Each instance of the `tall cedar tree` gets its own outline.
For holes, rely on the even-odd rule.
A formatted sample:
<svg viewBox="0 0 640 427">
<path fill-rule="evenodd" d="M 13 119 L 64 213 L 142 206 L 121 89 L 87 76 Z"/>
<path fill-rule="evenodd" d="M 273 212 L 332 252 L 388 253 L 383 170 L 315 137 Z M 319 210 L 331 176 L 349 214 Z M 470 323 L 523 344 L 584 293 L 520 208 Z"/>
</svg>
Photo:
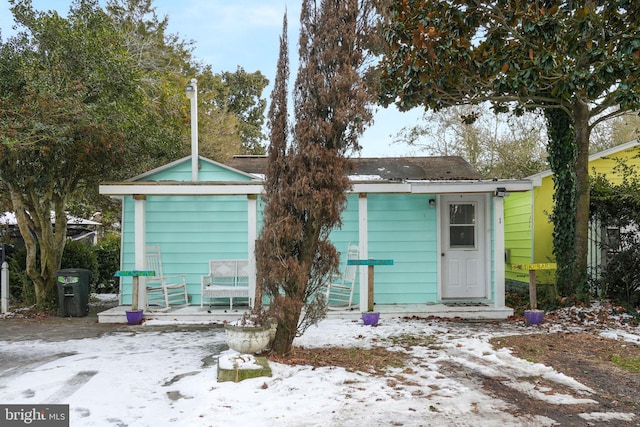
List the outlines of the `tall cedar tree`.
<svg viewBox="0 0 640 427">
<path fill-rule="evenodd" d="M 571 212 L 554 213 L 556 233 L 564 234 L 559 241 L 570 242 L 575 257 L 557 259 L 557 263 L 570 262 L 569 266 L 559 266 L 560 271 L 570 270 L 569 277 L 558 286 L 570 296 L 585 296 L 589 210 L 588 152 L 591 131 L 598 123 L 640 108 L 640 14 L 635 0 L 544 0 L 524 1 L 502 0 L 401 0 L 381 10 L 387 21 L 385 35 L 389 48 L 380 66 L 383 73 L 382 93 L 383 103 L 396 102 L 402 111 L 420 105 L 437 110 L 453 105 L 474 104 L 491 101 L 496 112 L 507 111 L 512 104 L 519 113 L 525 108 L 546 108 L 553 114 L 565 115 L 572 127 L 563 129 L 575 138 L 575 151 L 551 150 L 550 156 L 567 156 L 550 160 L 551 164 L 569 164 L 575 171 L 575 185 L 571 190 L 575 195 L 575 231 L 561 220 L 571 218 Z M 567 120 L 548 120 L 550 126 Z"/>
<path fill-rule="evenodd" d="M 277 315 L 278 327 L 271 349 L 281 356 L 290 353 L 294 338 L 324 315 L 325 301 L 320 290 L 329 275 L 337 271 L 339 256 L 329 237 L 332 230 L 341 225 L 341 215 L 346 203 L 346 191 L 350 187 L 347 174 L 351 166 L 346 156 L 350 151 L 359 149 L 358 139 L 371 119 L 366 88 L 359 73 L 365 57 L 359 43 L 359 17 L 362 10 L 358 0 L 303 0 L 300 18 L 301 26 L 299 42 L 300 65 L 294 91 L 295 120 L 291 144 L 287 147 L 286 93 L 282 79 L 286 79 L 286 38 L 282 38 L 278 77 L 272 101 L 278 105 L 270 107 L 271 143 L 267 176 L 265 217 L 257 252 L 259 277 Z"/>
<path fill-rule="evenodd" d="M 287 87 L 289 76 L 288 41 L 287 32 L 288 24 L 286 12 L 283 19 L 283 28 L 280 40 L 280 46 L 276 77 L 271 95 L 271 101 L 268 113 L 268 126 L 270 130 L 269 139 L 267 171 L 266 170 L 263 200 L 266 205 L 263 215 L 264 226 L 260 237 L 264 237 L 266 233 L 277 232 L 276 225 L 281 209 L 281 203 L 277 203 L 279 190 L 281 186 L 282 171 L 286 168 L 286 156 L 289 131 L 288 114 L 288 92 Z M 262 309 L 263 297 L 263 289 L 267 286 L 269 275 L 272 271 L 270 255 L 270 251 L 278 242 L 271 240 L 264 242 L 259 238 L 256 247 L 257 271 L 258 283 L 255 296 L 255 308 L 258 312 Z M 273 289 L 277 284 L 268 287 Z"/>
</svg>

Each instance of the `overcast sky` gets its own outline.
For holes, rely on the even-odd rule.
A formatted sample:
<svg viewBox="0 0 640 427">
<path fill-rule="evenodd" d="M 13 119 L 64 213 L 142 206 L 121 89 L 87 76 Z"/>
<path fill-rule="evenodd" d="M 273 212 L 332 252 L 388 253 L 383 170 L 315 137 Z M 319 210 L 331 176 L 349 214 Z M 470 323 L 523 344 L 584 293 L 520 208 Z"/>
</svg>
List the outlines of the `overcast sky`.
<svg viewBox="0 0 640 427">
<path fill-rule="evenodd" d="M 288 10 L 288 31 L 291 66 L 290 84 L 294 81 L 297 68 L 297 45 L 299 25 L 300 0 L 154 0 L 153 4 L 160 17 L 167 15 L 169 19 L 169 33 L 178 34 L 183 40 L 194 40 L 194 57 L 212 67 L 213 72 L 235 71 L 239 65 L 248 72 L 261 71 L 272 83 L 275 76 L 283 14 Z M 391 144 L 394 135 L 404 126 L 414 124 L 421 115 L 420 110 L 401 114 L 392 107 L 386 110 L 380 109 L 376 112 L 374 125 L 368 129 L 360 141 L 363 148 L 362 157 L 380 157 L 418 155 L 412 148 L 397 144 Z M 13 22 L 8 0 L 0 0 L 0 27 L 4 41 L 10 35 Z M 54 9 L 64 15 L 68 10 L 71 0 L 31 0 L 35 9 L 42 10 Z M 271 85 L 263 92 L 263 97 L 270 100 Z"/>
</svg>

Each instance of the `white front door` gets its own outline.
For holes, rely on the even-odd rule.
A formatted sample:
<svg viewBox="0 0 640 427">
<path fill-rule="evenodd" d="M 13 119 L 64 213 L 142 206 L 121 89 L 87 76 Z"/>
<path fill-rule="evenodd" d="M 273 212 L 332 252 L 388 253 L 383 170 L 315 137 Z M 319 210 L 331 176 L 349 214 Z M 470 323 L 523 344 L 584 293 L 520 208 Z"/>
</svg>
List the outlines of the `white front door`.
<svg viewBox="0 0 640 427">
<path fill-rule="evenodd" d="M 440 200 L 442 233 L 441 244 L 441 273 L 442 282 L 441 295 L 442 299 L 474 299 L 487 298 L 485 255 L 485 195 L 456 195 L 454 196 L 443 196 Z"/>
</svg>

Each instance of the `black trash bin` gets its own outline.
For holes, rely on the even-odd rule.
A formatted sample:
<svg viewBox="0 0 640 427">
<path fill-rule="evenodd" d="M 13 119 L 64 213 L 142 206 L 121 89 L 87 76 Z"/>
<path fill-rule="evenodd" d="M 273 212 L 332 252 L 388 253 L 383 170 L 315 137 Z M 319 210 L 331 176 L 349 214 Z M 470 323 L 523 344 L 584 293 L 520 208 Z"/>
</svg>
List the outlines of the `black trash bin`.
<svg viewBox="0 0 640 427">
<path fill-rule="evenodd" d="M 59 303 L 59 315 L 62 317 L 82 317 L 87 315 L 89 310 L 89 288 L 90 270 L 84 269 L 61 269 L 56 274 L 56 281 L 58 289 Z"/>
</svg>

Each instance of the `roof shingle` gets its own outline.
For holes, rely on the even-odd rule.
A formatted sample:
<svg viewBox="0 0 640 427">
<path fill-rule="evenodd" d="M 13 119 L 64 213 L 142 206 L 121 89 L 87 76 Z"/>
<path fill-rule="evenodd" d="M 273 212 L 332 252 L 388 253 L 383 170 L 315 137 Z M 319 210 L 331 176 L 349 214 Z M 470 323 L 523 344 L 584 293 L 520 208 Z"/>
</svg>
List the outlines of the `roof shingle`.
<svg viewBox="0 0 640 427">
<path fill-rule="evenodd" d="M 434 156 L 432 157 L 400 157 L 378 158 L 352 158 L 353 170 L 351 174 L 352 180 L 359 181 L 381 180 L 390 181 L 419 180 L 479 180 L 485 178 L 460 156 Z M 267 163 L 267 156 L 234 156 L 225 163 L 226 165 L 244 172 L 259 175 L 265 175 Z"/>
</svg>

